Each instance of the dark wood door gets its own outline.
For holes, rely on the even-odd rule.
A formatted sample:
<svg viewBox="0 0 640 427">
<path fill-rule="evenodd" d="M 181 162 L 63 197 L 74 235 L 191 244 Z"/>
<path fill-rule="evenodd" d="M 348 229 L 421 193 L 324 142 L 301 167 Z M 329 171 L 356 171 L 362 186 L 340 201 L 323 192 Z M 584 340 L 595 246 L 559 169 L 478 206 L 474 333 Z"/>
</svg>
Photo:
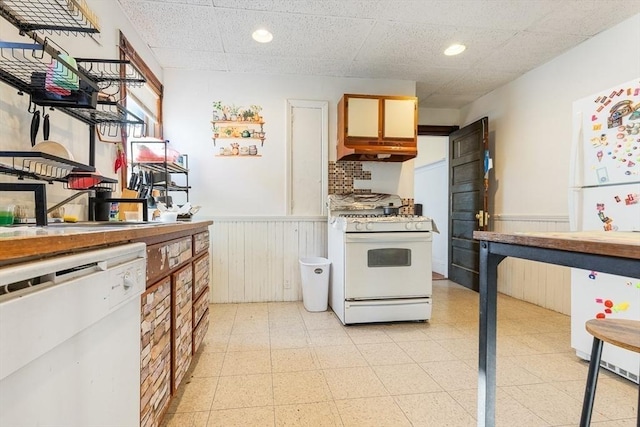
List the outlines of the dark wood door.
<svg viewBox="0 0 640 427">
<path fill-rule="evenodd" d="M 449 179 L 449 206 L 450 210 L 449 221 L 449 279 L 468 288 L 478 291 L 479 281 L 479 243 L 472 238 L 473 230 L 486 230 L 488 220 L 487 205 L 488 182 L 485 178 L 484 152 L 488 149 L 488 117 L 480 120 L 454 132 L 449 136 L 450 150 Z"/>
</svg>

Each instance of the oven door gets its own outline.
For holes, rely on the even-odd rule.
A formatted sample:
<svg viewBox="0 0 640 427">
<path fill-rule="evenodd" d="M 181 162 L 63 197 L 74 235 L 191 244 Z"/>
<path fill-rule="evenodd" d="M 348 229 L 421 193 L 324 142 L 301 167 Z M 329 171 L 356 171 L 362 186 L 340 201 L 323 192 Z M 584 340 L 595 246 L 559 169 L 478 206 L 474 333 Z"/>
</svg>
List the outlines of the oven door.
<svg viewBox="0 0 640 427">
<path fill-rule="evenodd" d="M 431 296 L 432 290 L 431 269 L 432 265 L 431 238 L 431 232 L 385 232 L 381 233 L 345 233 L 345 300 L 426 297 Z"/>
</svg>

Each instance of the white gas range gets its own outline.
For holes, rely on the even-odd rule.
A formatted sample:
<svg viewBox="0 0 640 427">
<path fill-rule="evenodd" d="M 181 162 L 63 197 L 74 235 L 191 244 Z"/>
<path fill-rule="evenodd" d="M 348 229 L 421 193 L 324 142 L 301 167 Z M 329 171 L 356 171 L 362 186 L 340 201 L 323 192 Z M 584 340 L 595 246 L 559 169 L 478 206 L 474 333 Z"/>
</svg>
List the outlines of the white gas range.
<svg viewBox="0 0 640 427">
<path fill-rule="evenodd" d="M 431 313 L 432 278 L 431 243 L 434 224 L 429 217 L 410 215 L 383 215 L 383 208 L 389 206 L 400 207 L 402 202 L 399 196 L 384 194 L 329 195 L 328 254 L 332 265 L 331 270 L 329 303 L 343 324 L 401 321 L 429 320 Z"/>
</svg>

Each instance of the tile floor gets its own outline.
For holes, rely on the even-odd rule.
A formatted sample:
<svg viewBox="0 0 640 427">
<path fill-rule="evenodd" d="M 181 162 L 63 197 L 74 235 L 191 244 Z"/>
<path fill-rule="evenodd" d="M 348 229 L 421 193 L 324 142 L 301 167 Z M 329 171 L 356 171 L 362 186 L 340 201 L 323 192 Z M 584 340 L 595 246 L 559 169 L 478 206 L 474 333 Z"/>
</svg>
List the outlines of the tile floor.
<svg viewBox="0 0 640 427">
<path fill-rule="evenodd" d="M 431 322 L 343 326 L 332 312 L 308 313 L 300 303 L 211 304 L 211 324 L 206 338 L 164 419 L 164 427 L 184 426 L 203 427 L 226 426 L 476 426 L 478 295 L 447 280 L 434 281 L 434 307 Z M 588 365 L 576 357 L 570 346 L 570 324 L 569 317 L 501 295 L 498 303 L 497 426 L 578 426 Z M 638 390 L 635 384 L 601 370 L 592 426 L 636 426 Z"/>
</svg>

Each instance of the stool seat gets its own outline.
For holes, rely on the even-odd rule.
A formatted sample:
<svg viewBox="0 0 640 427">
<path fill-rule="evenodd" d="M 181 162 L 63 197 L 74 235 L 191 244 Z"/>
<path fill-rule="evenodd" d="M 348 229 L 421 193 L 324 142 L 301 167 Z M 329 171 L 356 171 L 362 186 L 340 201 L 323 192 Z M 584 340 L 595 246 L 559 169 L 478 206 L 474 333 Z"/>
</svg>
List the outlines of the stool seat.
<svg viewBox="0 0 640 427">
<path fill-rule="evenodd" d="M 640 353 L 640 321 L 623 319 L 593 319 L 586 322 L 585 327 L 587 331 L 594 337 L 588 375 L 583 404 L 580 423 L 580 427 L 588 427 L 590 424 L 593 407 L 602 352 L 603 342 L 634 352 Z M 638 411 L 637 423 L 640 427 L 640 388 L 639 388 L 637 413 Z"/>
<path fill-rule="evenodd" d="M 603 341 L 622 348 L 638 353 L 640 353 L 640 321 L 621 319 L 593 319 L 586 322 L 585 327 L 587 331 L 593 336 Z"/>
</svg>

